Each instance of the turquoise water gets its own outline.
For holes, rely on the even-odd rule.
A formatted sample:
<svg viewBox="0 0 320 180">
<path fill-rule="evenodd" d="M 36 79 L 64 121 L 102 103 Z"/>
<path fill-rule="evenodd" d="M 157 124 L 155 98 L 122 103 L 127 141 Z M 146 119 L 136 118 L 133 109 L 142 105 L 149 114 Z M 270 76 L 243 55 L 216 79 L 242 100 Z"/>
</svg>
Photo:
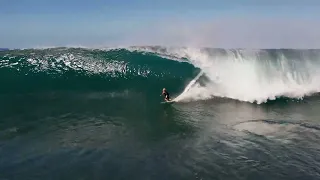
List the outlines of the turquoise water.
<svg viewBox="0 0 320 180">
<path fill-rule="evenodd" d="M 240 179 L 319 179 L 320 168 L 318 155 L 320 151 L 319 140 L 320 133 L 319 112 L 320 99 L 318 95 L 319 84 L 317 50 L 257 50 L 185 49 L 173 49 L 161 47 L 144 47 L 139 48 L 98 50 L 75 48 L 33 49 L 0 52 L 0 141 L 0 179 Z M 180 98 L 179 102 L 170 105 L 162 104 L 161 89 L 166 86 L 172 97 L 178 97 L 200 72 L 205 72 Z"/>
</svg>

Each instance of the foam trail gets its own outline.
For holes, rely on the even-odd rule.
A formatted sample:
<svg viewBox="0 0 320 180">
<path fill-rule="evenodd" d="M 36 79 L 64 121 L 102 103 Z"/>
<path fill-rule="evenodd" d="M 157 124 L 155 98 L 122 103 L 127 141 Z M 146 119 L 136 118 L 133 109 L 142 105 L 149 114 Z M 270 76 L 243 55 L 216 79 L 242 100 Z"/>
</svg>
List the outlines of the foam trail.
<svg viewBox="0 0 320 180">
<path fill-rule="evenodd" d="M 188 92 L 191 87 L 192 89 L 192 87 L 197 81 L 204 73 L 202 70 L 195 78 L 191 81 L 190 82 L 181 94 L 174 99 L 174 101 L 178 101 L 177 102 L 182 100 L 187 92 Z"/>
</svg>

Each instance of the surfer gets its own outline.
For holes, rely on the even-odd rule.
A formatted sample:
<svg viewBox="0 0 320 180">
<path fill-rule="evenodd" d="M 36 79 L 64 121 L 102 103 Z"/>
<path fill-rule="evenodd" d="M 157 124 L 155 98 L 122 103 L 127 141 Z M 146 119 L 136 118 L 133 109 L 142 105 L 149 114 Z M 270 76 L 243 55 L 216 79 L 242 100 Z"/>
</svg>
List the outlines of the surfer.
<svg viewBox="0 0 320 180">
<path fill-rule="evenodd" d="M 159 96 L 164 95 L 165 97 L 165 101 L 170 101 L 170 97 L 168 92 L 167 92 L 166 88 L 163 88 L 162 94 Z"/>
</svg>

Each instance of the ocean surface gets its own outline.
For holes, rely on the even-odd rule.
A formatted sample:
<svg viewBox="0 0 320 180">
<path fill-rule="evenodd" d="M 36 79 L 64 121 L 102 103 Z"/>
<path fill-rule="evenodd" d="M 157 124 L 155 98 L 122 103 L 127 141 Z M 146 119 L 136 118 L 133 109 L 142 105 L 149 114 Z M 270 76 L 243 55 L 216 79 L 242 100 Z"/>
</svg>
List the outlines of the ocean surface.
<svg viewBox="0 0 320 180">
<path fill-rule="evenodd" d="M 0 51 L 0 180 L 54 179 L 65 180 L 123 179 L 138 180 L 177 180 L 181 179 L 200 180 L 218 179 L 225 180 L 263 179 L 282 180 L 307 180 L 320 179 L 320 87 L 320 50 L 268 49 L 222 49 L 150 46 L 152 47 L 141 47 L 93 49 L 85 48 L 56 48 Z M 161 90 L 165 87 L 176 101 L 174 104 L 162 104 Z"/>
</svg>

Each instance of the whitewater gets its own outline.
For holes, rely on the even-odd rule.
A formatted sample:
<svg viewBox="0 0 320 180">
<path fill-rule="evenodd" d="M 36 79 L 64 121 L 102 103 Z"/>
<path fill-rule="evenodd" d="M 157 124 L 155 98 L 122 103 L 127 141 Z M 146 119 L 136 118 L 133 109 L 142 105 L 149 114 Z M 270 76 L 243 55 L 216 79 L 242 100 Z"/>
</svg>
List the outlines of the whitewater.
<svg viewBox="0 0 320 180">
<path fill-rule="evenodd" d="M 161 48 L 157 49 L 151 48 L 139 48 L 135 50 L 153 52 L 162 56 L 177 60 L 187 59 L 189 63 L 201 69 L 201 75 L 203 75 L 209 80 L 202 84 L 196 81 L 201 77 L 197 76 L 194 80 L 193 79 L 176 101 L 189 101 L 210 99 L 216 97 L 222 97 L 234 99 L 242 101 L 261 104 L 269 100 L 274 100 L 279 97 L 285 97 L 298 99 L 318 93 L 320 89 L 320 55 L 319 51 L 309 50 L 257 50 L 235 49 L 230 50 L 226 49 L 210 49 L 188 48 Z"/>
</svg>

